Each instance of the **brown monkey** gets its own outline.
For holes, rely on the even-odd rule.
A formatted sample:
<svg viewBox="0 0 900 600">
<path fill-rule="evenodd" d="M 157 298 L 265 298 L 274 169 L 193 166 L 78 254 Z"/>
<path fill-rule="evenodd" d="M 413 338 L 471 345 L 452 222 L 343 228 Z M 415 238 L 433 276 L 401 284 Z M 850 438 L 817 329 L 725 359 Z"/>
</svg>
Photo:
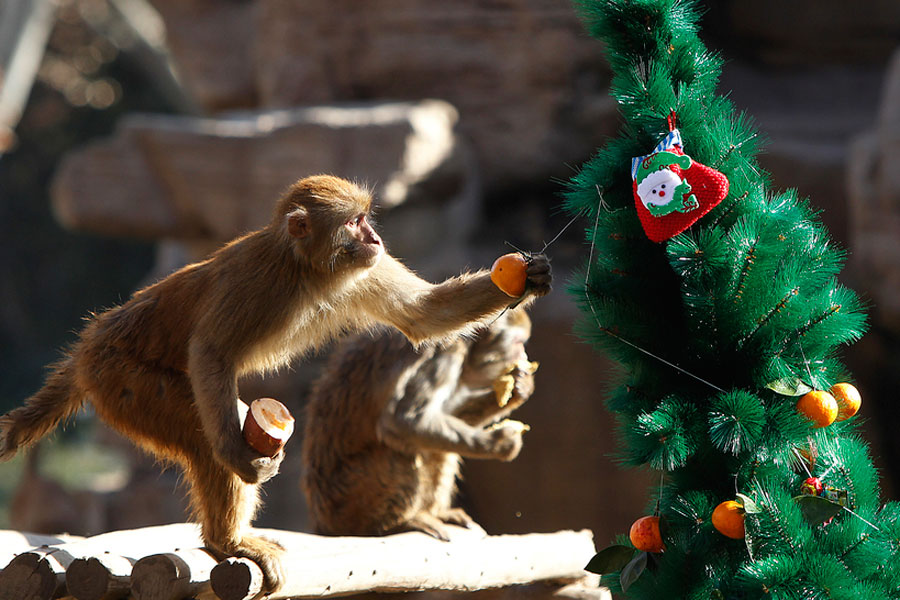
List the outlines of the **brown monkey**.
<svg viewBox="0 0 900 600">
<path fill-rule="evenodd" d="M 530 335 L 531 323 L 522 307 L 506 313 L 475 337 L 462 337 L 442 347 L 415 348 L 399 334 L 387 330 L 379 337 L 358 336 L 346 342 L 336 351 L 314 387 L 307 407 L 303 451 L 303 483 L 314 530 L 327 535 L 376 535 L 416 529 L 443 540 L 449 540 L 448 523 L 470 527 L 478 527 L 462 508 L 451 508 L 461 457 L 513 460 L 522 448 L 522 424 L 516 422 L 486 428 L 522 404 L 533 391 L 533 369 L 515 370 L 509 391 L 498 398 L 493 385 L 516 363 L 526 359 L 524 344 Z"/>
<path fill-rule="evenodd" d="M 272 371 L 343 332 L 380 323 L 395 326 L 414 342 L 451 336 L 508 305 L 511 299 L 496 288 L 485 270 L 433 284 L 422 280 L 385 252 L 382 240 L 369 224 L 371 194 L 347 181 L 329 176 L 313 176 L 295 183 L 278 202 L 270 225 L 231 242 L 204 261 L 190 265 L 137 293 L 125 304 L 92 317 L 65 358 L 55 365 L 45 384 L 25 405 L 0 418 L 0 460 L 11 458 L 20 447 L 32 444 L 90 400 L 100 418 L 159 456 L 181 464 L 191 485 L 191 500 L 207 545 L 219 554 L 249 557 L 263 567 L 266 591 L 276 590 L 282 580 L 279 545 L 248 533 L 258 502 L 258 485 L 276 474 L 284 454 L 269 458 L 256 453 L 242 440 L 237 380 L 245 374 Z M 529 272 L 530 295 L 539 296 L 548 293 L 551 279 L 547 257 L 537 259 Z"/>
</svg>

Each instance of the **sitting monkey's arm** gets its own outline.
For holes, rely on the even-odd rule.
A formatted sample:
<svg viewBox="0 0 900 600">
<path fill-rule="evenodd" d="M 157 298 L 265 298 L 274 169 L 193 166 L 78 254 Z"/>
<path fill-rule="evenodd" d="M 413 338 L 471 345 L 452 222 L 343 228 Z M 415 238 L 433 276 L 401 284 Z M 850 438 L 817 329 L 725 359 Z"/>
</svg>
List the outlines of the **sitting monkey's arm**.
<svg viewBox="0 0 900 600">
<path fill-rule="evenodd" d="M 495 388 L 487 388 L 469 389 L 461 386 L 453 400 L 448 404 L 452 407 L 450 412 L 468 424 L 475 426 L 482 426 L 505 417 L 526 402 L 534 391 L 534 374 L 518 371 L 512 374 L 512 388 L 507 396 L 502 399 Z"/>
<path fill-rule="evenodd" d="M 495 286 L 487 270 L 456 276 L 438 284 L 432 284 L 420 278 L 391 256 L 385 255 L 368 277 L 372 301 L 366 305 L 374 319 L 394 326 L 415 344 L 432 339 L 446 339 L 456 334 L 469 332 L 481 321 L 497 313 L 515 301 Z M 534 297 L 543 296 L 550 291 L 551 278 L 549 261 L 545 255 L 536 255 L 528 269 L 528 295 Z"/>
<path fill-rule="evenodd" d="M 423 413 L 407 412 L 393 413 L 385 412 L 378 423 L 378 434 L 383 442 L 394 449 L 404 452 L 429 451 L 452 452 L 468 458 L 490 458 L 510 461 L 518 455 L 522 445 L 522 430 L 512 425 L 499 427 L 490 431 L 473 427 L 456 417 L 437 411 L 428 411 Z"/>
<path fill-rule="evenodd" d="M 522 444 L 521 431 L 513 426 L 503 427 L 490 431 L 471 426 L 461 419 L 445 412 L 447 397 L 455 393 L 461 362 L 457 357 L 445 355 L 427 362 L 409 379 L 398 384 L 394 394 L 387 403 L 377 425 L 378 435 L 385 444 L 399 451 L 410 453 L 426 451 L 454 452 L 466 457 L 511 460 L 519 453 Z"/>
</svg>

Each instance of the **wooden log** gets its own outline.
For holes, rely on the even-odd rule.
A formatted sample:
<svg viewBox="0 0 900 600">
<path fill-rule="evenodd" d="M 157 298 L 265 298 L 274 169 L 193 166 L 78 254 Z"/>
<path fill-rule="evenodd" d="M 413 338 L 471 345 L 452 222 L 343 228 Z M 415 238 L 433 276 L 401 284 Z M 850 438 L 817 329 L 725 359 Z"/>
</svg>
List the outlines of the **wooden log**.
<svg viewBox="0 0 900 600">
<path fill-rule="evenodd" d="M 244 600 L 256 597 L 262 589 L 263 577 L 261 569 L 252 561 L 245 558 L 229 557 L 214 567 L 211 573 L 211 588 L 220 600 Z"/>
<path fill-rule="evenodd" d="M 335 597 L 368 591 L 383 592 L 427 590 L 457 590 L 466 591 L 510 586 L 543 581 L 569 582 L 578 580 L 586 574 L 583 567 L 595 552 L 592 533 L 586 530 L 516 536 L 476 536 L 462 530 L 449 544 L 420 533 L 407 533 L 377 538 L 347 537 L 332 538 L 272 530 L 261 530 L 262 534 L 279 542 L 285 547 L 284 570 L 287 577 L 283 587 L 268 599 Z M 216 565 L 211 574 L 211 588 L 221 600 L 250 600 L 260 595 L 261 572 L 256 564 L 246 559 L 228 559 Z"/>
<path fill-rule="evenodd" d="M 18 554 L 0 573 L 0 600 L 49 600 L 63 596 L 66 592 L 65 579 L 65 571 L 74 559 L 69 553 L 53 548 L 41 548 Z"/>
<path fill-rule="evenodd" d="M 76 558 L 66 570 L 66 581 L 68 593 L 77 600 L 117 600 L 127 597 L 131 588 L 131 576 L 134 560 L 108 553 L 97 556 Z"/>
<path fill-rule="evenodd" d="M 196 598 L 200 600 L 214 597 L 210 589 L 210 573 L 218 561 L 206 550 L 197 548 L 153 555 L 142 558 L 134 565 L 131 578 L 131 592 L 135 600 L 182 600 L 186 598 Z"/>
</svg>

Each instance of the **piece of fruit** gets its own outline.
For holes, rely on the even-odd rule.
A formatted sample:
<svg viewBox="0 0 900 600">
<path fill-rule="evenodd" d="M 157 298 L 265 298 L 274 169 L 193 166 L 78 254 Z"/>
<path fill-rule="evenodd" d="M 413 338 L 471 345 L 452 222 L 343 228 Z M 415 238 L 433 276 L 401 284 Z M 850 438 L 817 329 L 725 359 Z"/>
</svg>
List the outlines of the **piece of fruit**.
<svg viewBox="0 0 900 600">
<path fill-rule="evenodd" d="M 242 431 L 245 441 L 253 448 L 265 456 L 275 456 L 283 447 L 294 431 L 294 418 L 283 404 L 272 398 L 260 398 L 253 401 L 247 414 Z"/>
<path fill-rule="evenodd" d="M 843 421 L 855 415 L 858 411 L 861 405 L 861 397 L 859 391 L 852 385 L 848 383 L 838 383 L 831 387 L 830 392 L 837 402 L 839 409 L 836 421 Z"/>
<path fill-rule="evenodd" d="M 492 431 L 507 427 L 517 428 L 518 433 L 524 433 L 531 430 L 531 427 L 527 424 L 517 420 L 509 419 L 505 419 L 487 427 L 486 431 Z"/>
<path fill-rule="evenodd" d="M 504 408 L 510 400 L 515 387 L 515 378 L 510 374 L 501 376 L 493 382 L 493 390 L 499 406 Z"/>
<path fill-rule="evenodd" d="M 527 280 L 527 275 L 528 259 L 519 252 L 514 252 L 499 257 L 493 264 L 491 270 L 491 280 L 498 288 L 511 297 L 521 297 L 525 291 Z"/>
<path fill-rule="evenodd" d="M 818 428 L 827 426 L 833 423 L 838 415 L 838 404 L 834 397 L 828 392 L 820 390 L 814 390 L 802 396 L 798 401 L 796 407 L 799 412 L 803 414 L 814 423 L 814 427 Z"/>
<path fill-rule="evenodd" d="M 635 521 L 631 527 L 629 535 L 631 541 L 635 548 L 639 550 L 651 553 L 657 553 L 662 552 L 665 548 L 661 536 L 658 516 L 644 516 Z"/>
<path fill-rule="evenodd" d="M 743 506 L 739 503 L 732 500 L 720 503 L 714 510 L 712 516 L 712 523 L 715 529 L 727 537 L 734 539 L 743 539 L 745 535 L 745 525 L 744 527 L 745 514 Z"/>
<path fill-rule="evenodd" d="M 528 375 L 534 375 L 540 364 L 536 361 L 530 361 L 526 357 L 518 360 L 507 367 L 504 374 L 494 381 L 492 386 L 499 406 L 504 408 L 511 398 L 515 388 L 516 378 L 517 371 Z"/>
</svg>

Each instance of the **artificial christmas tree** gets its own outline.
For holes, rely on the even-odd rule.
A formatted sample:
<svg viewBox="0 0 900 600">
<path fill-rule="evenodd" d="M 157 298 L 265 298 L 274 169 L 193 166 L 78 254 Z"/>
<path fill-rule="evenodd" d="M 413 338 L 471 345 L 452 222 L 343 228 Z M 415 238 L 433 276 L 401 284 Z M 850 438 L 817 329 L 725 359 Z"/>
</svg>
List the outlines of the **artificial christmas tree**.
<svg viewBox="0 0 900 600">
<path fill-rule="evenodd" d="M 588 217 L 588 262 L 571 286 L 585 315 L 579 333 L 625 365 L 624 382 L 607 400 L 620 422 L 623 462 L 659 470 L 660 486 L 648 500 L 648 515 L 660 516 L 661 546 L 639 552 L 627 537 L 598 555 L 588 568 L 603 573 L 603 583 L 631 598 L 664 599 L 757 598 L 900 598 L 900 505 L 882 503 L 876 473 L 854 418 L 816 423 L 804 411 L 832 411 L 824 391 L 851 378 L 836 356 L 838 348 L 861 336 L 865 320 L 857 295 L 835 282 L 843 257 L 805 201 L 792 192 L 774 192 L 755 159 L 758 137 L 748 119 L 715 91 L 722 60 L 703 46 L 697 34 L 698 9 L 693 3 L 679 0 L 581 0 L 580 7 L 591 34 L 603 41 L 614 73 L 612 92 L 626 121 L 620 136 L 601 149 L 571 181 L 566 193 L 567 210 Z"/>
</svg>

